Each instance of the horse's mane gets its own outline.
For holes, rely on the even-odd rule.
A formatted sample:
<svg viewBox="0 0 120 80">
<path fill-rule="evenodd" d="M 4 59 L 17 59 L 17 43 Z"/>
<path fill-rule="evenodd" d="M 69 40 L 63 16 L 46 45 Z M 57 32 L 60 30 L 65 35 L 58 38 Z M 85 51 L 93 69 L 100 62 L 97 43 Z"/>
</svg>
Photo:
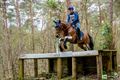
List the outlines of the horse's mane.
<svg viewBox="0 0 120 80">
<path fill-rule="evenodd" d="M 70 25 L 69 24 L 65 22 L 61 22 L 61 23 L 63 26 L 70 27 Z"/>
</svg>

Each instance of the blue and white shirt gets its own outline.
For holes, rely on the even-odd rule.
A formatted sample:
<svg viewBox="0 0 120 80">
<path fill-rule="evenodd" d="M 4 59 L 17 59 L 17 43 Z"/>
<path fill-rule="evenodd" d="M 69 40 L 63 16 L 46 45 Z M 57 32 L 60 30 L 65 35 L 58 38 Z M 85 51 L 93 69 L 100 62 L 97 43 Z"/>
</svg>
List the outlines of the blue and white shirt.
<svg viewBox="0 0 120 80">
<path fill-rule="evenodd" d="M 68 14 L 67 17 L 67 23 L 71 23 L 72 25 L 76 25 L 76 23 L 79 23 L 79 16 L 77 12 L 72 13 L 74 14 Z"/>
</svg>

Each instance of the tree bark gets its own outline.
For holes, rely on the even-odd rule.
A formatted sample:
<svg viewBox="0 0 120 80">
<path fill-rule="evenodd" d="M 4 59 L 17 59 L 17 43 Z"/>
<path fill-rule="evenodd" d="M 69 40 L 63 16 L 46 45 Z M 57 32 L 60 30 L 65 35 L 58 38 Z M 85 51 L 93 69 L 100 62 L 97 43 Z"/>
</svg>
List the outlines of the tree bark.
<svg viewBox="0 0 120 80">
<path fill-rule="evenodd" d="M 67 9 L 71 4 L 70 0 L 66 0 L 67 5 Z"/>
<path fill-rule="evenodd" d="M 113 0 L 109 0 L 109 11 L 110 23 L 111 29 L 113 25 Z"/>
<path fill-rule="evenodd" d="M 16 63 L 17 58 L 17 54 L 20 54 L 22 49 L 22 47 L 21 47 L 23 44 L 23 39 L 21 33 L 22 35 L 21 28 L 21 21 L 20 16 L 19 5 L 18 1 L 19 3 L 19 0 L 13 0 L 13 2 L 15 7 L 16 17 L 15 15 L 16 19 L 16 22 L 17 26 L 15 27 L 18 27 L 18 33 L 19 31 L 18 35 L 19 33 L 18 46 L 18 50 L 15 55 L 15 52 L 14 55 L 16 57 L 11 58 L 14 59 L 12 61 L 13 75 L 14 80 L 18 78 L 15 76 L 17 72 L 15 65 Z"/>
<path fill-rule="evenodd" d="M 111 31 L 112 37 L 112 42 L 110 48 L 111 49 L 115 49 L 114 34 L 114 33 L 113 29 L 114 31 L 113 24 L 113 0 L 109 0 L 109 18 L 110 22 L 109 20 L 110 24 Z"/>
<path fill-rule="evenodd" d="M 85 23 L 86 29 L 89 33 L 90 32 L 89 29 L 90 31 L 88 24 L 88 20 L 87 7 L 87 0 L 85 0 L 85 6 L 84 4 L 85 14 L 85 19 L 86 25 Z"/>
<path fill-rule="evenodd" d="M 100 0 L 98 0 L 98 4 L 99 10 L 99 24 L 101 27 L 102 18 L 101 9 L 100 5 L 101 6 Z"/>
<path fill-rule="evenodd" d="M 32 0 L 30 0 L 30 19 L 32 32 L 31 35 L 32 33 L 32 46 L 33 54 L 35 52 L 35 48 L 34 41 L 34 30 L 33 19 L 33 15 L 32 4 Z"/>
<path fill-rule="evenodd" d="M 30 19 L 32 32 L 31 35 L 32 33 L 32 50 L 34 54 L 35 52 L 35 48 L 34 35 L 35 30 L 34 29 L 33 20 L 33 16 L 32 3 L 33 5 L 32 0 L 30 0 L 30 6 L 29 4 L 30 8 Z M 37 77 L 38 77 L 38 66 L 37 59 L 34 59 L 34 76 Z"/>
<path fill-rule="evenodd" d="M 12 65 L 12 51 L 10 41 L 10 32 L 8 26 L 8 21 L 7 14 L 7 10 L 6 5 L 7 7 L 6 2 L 8 0 L 3 0 L 2 13 L 3 11 L 3 29 L 4 33 L 3 31 L 4 35 L 4 46 L 5 52 L 7 56 L 7 60 L 8 64 L 7 65 L 7 69 L 8 73 L 6 74 L 5 72 L 5 75 L 7 75 L 7 77 L 12 76 L 13 79 L 12 69 L 11 71 Z"/>
</svg>

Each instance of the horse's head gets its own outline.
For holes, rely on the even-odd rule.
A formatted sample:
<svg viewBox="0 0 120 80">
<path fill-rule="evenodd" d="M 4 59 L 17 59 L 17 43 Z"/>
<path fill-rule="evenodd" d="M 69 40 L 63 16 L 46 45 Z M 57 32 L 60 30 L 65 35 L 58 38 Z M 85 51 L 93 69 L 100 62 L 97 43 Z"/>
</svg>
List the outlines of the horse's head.
<svg viewBox="0 0 120 80">
<path fill-rule="evenodd" d="M 52 21 L 55 23 L 56 34 L 56 37 L 61 37 L 62 34 L 63 36 L 62 25 L 61 20 Z"/>
<path fill-rule="evenodd" d="M 52 21 L 55 23 L 55 29 L 59 29 L 61 25 L 61 20 L 56 20 Z"/>
</svg>

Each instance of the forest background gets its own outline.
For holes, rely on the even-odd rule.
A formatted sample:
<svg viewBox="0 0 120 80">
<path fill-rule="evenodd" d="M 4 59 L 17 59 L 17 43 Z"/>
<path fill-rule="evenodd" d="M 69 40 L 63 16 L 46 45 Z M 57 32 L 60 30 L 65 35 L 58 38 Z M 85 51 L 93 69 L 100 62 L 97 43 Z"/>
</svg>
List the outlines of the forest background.
<svg viewBox="0 0 120 80">
<path fill-rule="evenodd" d="M 93 38 L 96 50 L 105 49 L 114 49 L 118 51 L 118 55 L 117 56 L 118 60 L 117 60 L 119 65 L 120 63 L 120 12 L 120 0 L 0 0 L 0 80 L 7 80 L 11 79 L 12 80 L 16 80 L 18 77 L 18 57 L 20 54 L 27 53 L 44 53 L 55 52 L 55 32 L 53 20 L 56 19 L 61 19 L 62 21 L 66 21 L 67 9 L 68 6 L 71 5 L 75 6 L 75 10 L 78 11 L 81 25 L 81 30 L 84 31 L 88 31 Z M 32 72 L 33 66 L 33 61 L 26 61 L 24 66 L 27 66 L 25 74 L 28 75 L 33 75 L 33 70 Z M 40 62 L 39 60 L 39 67 L 40 65 L 39 73 L 42 72 L 46 72 L 46 67 L 45 67 L 47 64 L 45 60 L 41 60 Z M 75 47 L 74 45 L 75 51 L 80 51 L 80 49 L 75 45 Z M 40 64 L 45 63 L 42 65 Z M 32 65 L 30 66 L 27 65 Z"/>
</svg>

